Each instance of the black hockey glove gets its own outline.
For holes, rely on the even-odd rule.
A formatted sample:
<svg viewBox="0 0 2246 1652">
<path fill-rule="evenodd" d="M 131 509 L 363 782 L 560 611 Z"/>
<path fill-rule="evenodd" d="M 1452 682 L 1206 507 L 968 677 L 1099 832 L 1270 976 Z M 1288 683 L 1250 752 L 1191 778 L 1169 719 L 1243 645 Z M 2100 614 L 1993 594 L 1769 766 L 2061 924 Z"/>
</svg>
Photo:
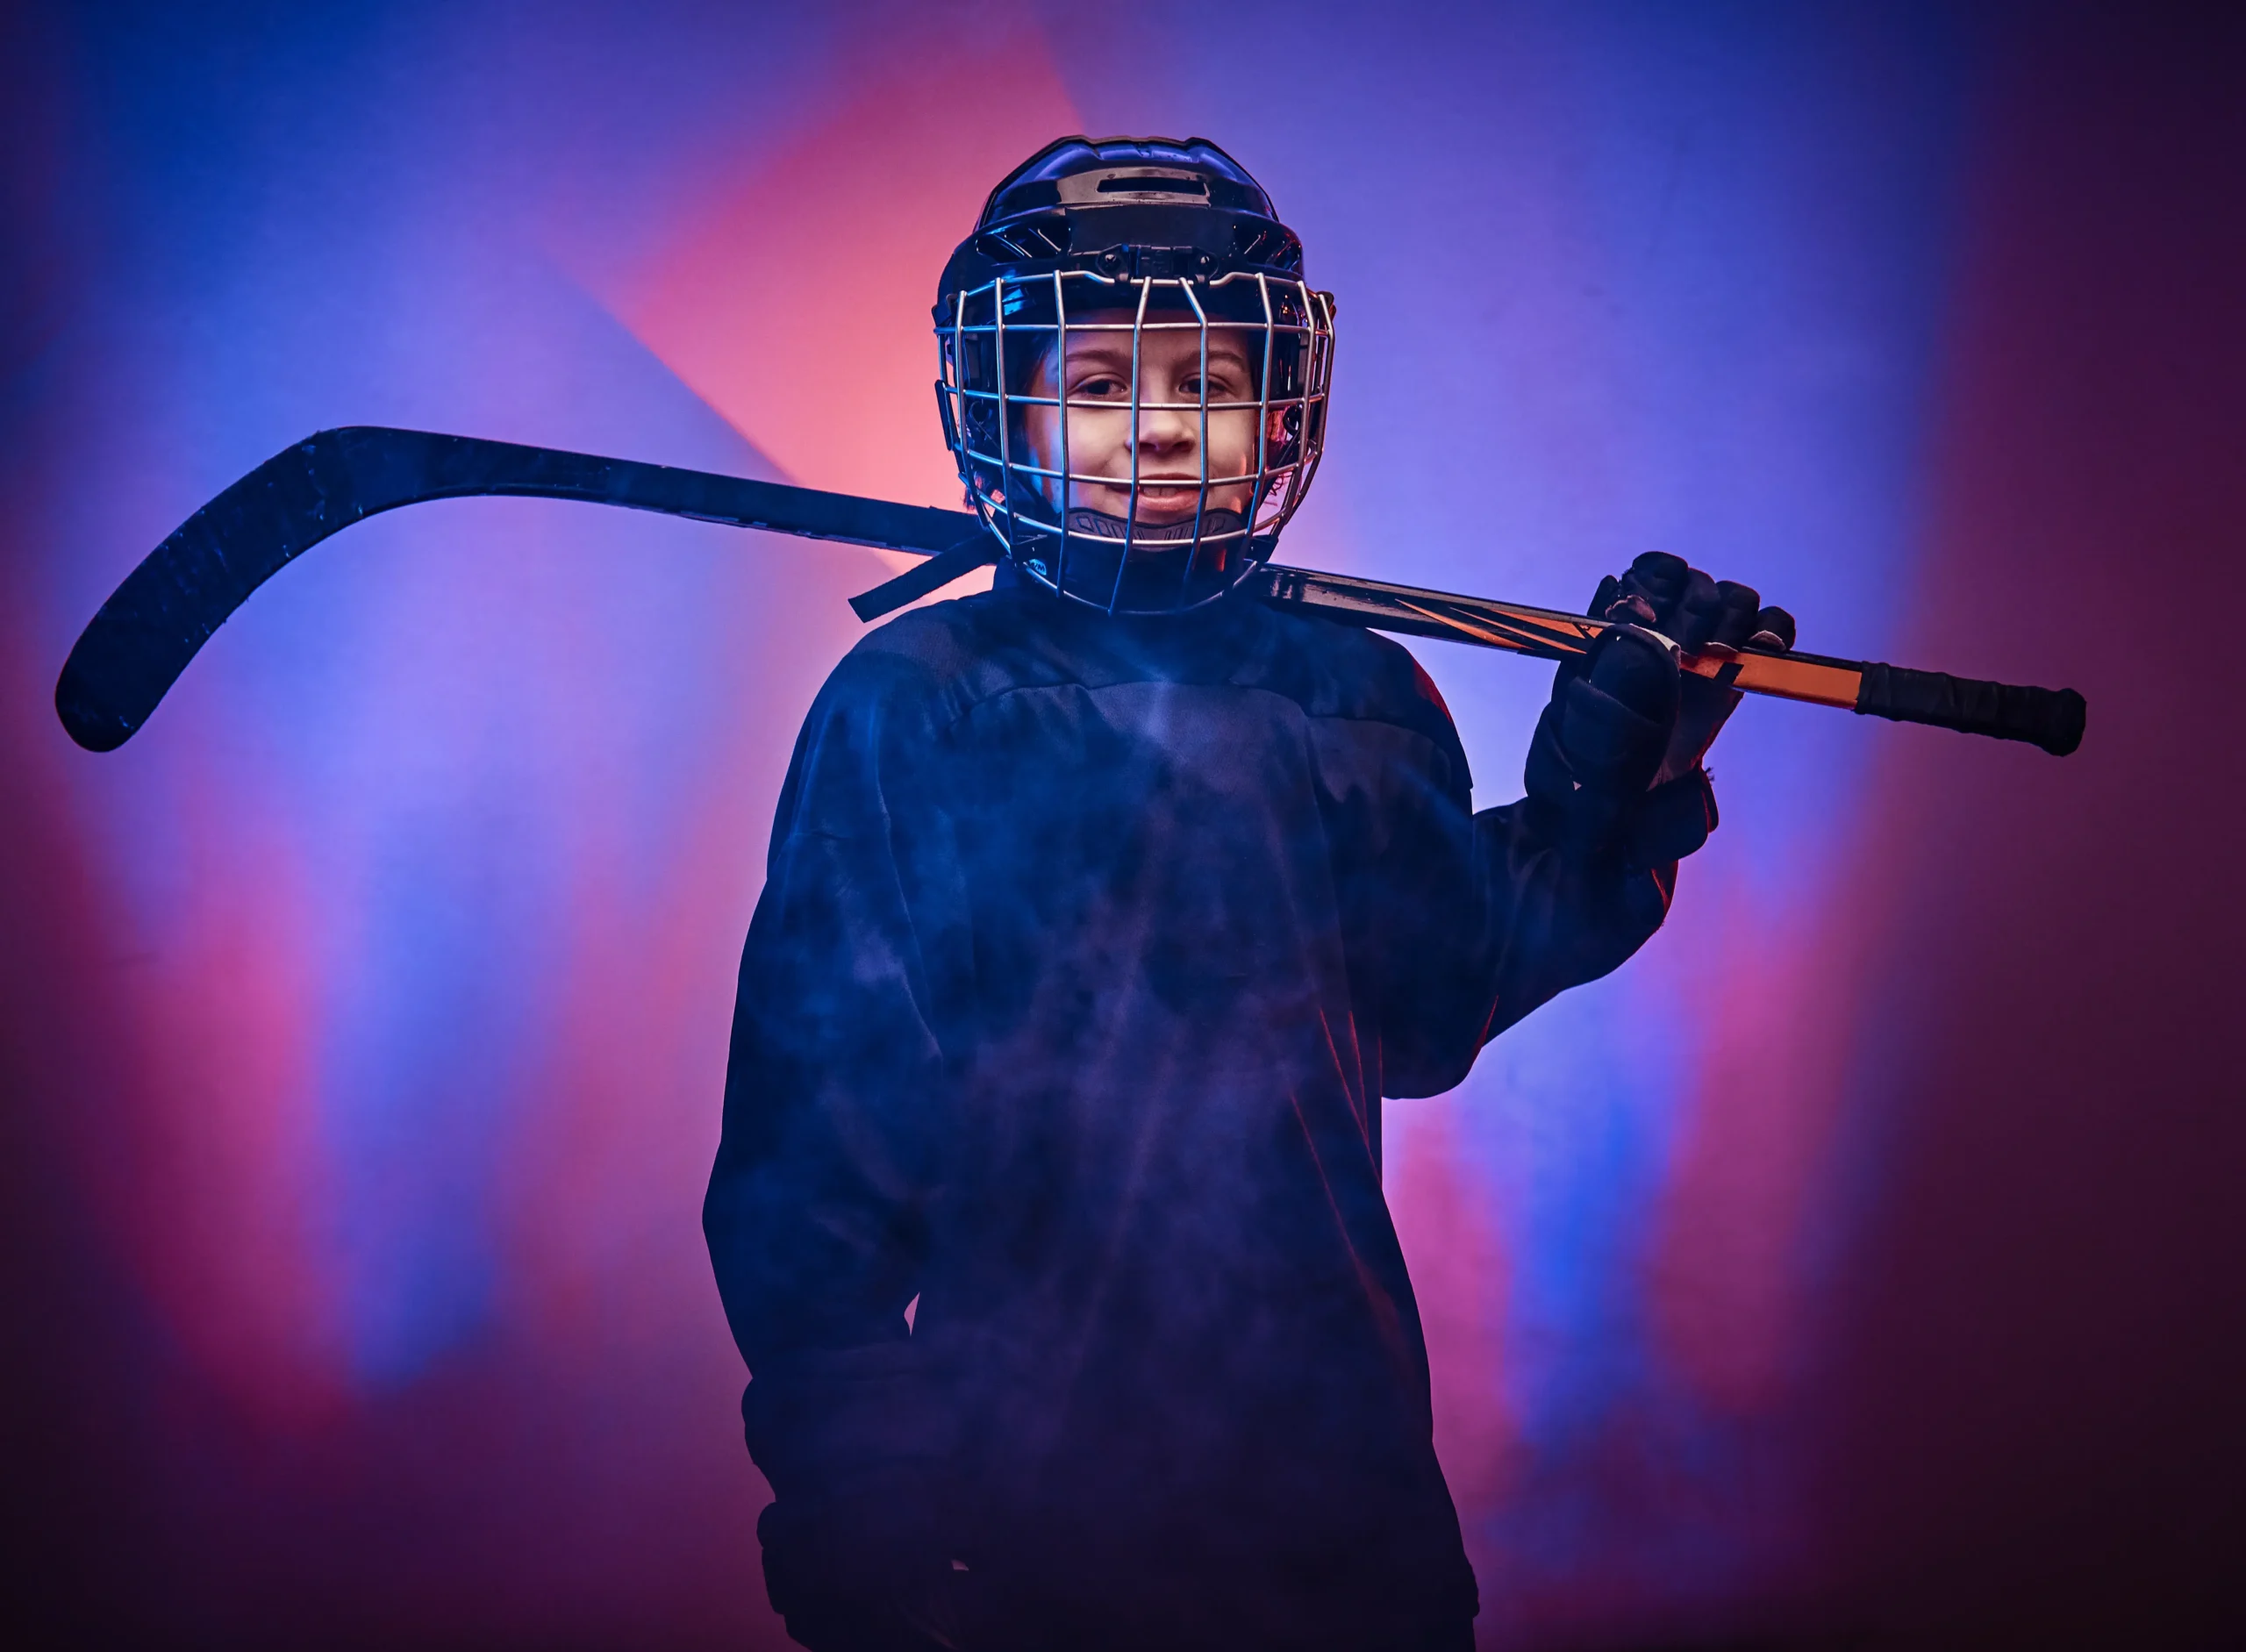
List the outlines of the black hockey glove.
<svg viewBox="0 0 2246 1652">
<path fill-rule="evenodd" d="M 819 1495 L 783 1496 L 764 1509 L 756 1522 L 768 1595 L 792 1639 L 816 1652 L 932 1652 L 957 1644 L 952 1620 L 950 1561 L 942 1543 L 938 1500 L 926 1476 L 909 1464 L 845 1475 Z"/>
<path fill-rule="evenodd" d="M 1757 591 L 1736 582 L 1716 581 L 1673 554 L 1649 552 L 1636 558 L 1625 576 L 1604 577 L 1588 611 L 1594 617 L 1643 627 L 1668 640 L 1684 653 L 1734 653 L 1750 642 L 1758 647 L 1791 649 L 1796 638 L 1795 620 L 1785 609 L 1762 606 Z M 1705 677 L 1681 673 L 1679 713 L 1655 784 L 1688 774 L 1699 762 L 1742 696 Z"/>
<path fill-rule="evenodd" d="M 1792 647 L 1795 624 L 1784 610 L 1763 607 L 1754 590 L 1731 582 L 1717 582 L 1676 557 L 1656 553 L 1640 556 L 1624 576 L 1604 578 L 1588 611 L 1613 623 L 1584 656 L 1562 663 L 1530 749 L 1526 779 L 1530 797 L 1558 812 L 1565 837 L 1583 847 L 1618 849 L 1631 865 L 1651 868 L 1697 850 L 1716 823 L 1716 804 L 1700 761 L 1740 697 L 1739 692 L 1677 669 L 1677 653 L 1737 648 L 1751 640 L 1762 647 Z"/>
<path fill-rule="evenodd" d="M 743 1399 L 750 1451 L 776 1493 L 757 1524 L 768 1595 L 794 1640 L 817 1652 L 931 1652 L 956 1643 L 943 1460 L 930 1446 L 943 1432 L 931 1422 L 924 1374 L 898 1364 L 886 1347 L 806 1355 L 761 1365 Z"/>
</svg>

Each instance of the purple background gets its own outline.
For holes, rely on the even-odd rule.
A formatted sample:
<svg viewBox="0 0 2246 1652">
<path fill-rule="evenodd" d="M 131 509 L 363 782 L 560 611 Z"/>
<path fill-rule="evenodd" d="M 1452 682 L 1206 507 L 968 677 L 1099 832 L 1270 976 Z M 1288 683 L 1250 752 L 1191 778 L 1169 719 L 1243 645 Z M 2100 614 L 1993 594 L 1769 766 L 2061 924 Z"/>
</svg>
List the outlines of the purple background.
<svg viewBox="0 0 2246 1652">
<path fill-rule="evenodd" d="M 2246 544 L 2246 35 L 2205 9 L 1549 4 L 1511 7 L 505 4 L 25 6 L 0 16 L 0 1243 L 5 1243 L 5 1604 L 17 1644 L 775 1647 L 749 1529 L 765 1495 L 738 1443 L 738 1380 L 695 1219 L 715 1133 L 733 969 L 789 744 L 879 556 L 547 502 L 439 504 L 359 526 L 258 596 L 127 748 L 97 759 L 67 743 L 47 697 L 75 633 L 132 563 L 225 483 L 315 427 L 386 421 L 949 503 L 923 325 L 937 266 L 1000 170 L 1062 131 L 1206 133 L 1264 180 L 1341 304 L 1328 464 L 1287 543 L 1290 561 L 1562 605 L 1642 548 L 1673 548 L 1795 609 L 1806 647 L 2084 690 L 2092 725 L 2072 759 L 1768 702 L 1745 707 L 1715 755 L 1727 820 L 1642 957 L 1506 1035 L 1455 1096 L 1391 1110 L 1391 1192 L 1430 1322 L 1441 1447 L 1483 1581 L 1485 1647 L 1653 1646 L 1747 1638 L 2187 1644 L 2246 1632 L 2235 1574 L 2246 1534 L 2246 1094 L 2230 1018 L 2242 978 L 2235 568 Z M 1458 715 L 1488 803 L 1512 797 L 1544 670 L 1432 643 L 1418 650 Z"/>
</svg>

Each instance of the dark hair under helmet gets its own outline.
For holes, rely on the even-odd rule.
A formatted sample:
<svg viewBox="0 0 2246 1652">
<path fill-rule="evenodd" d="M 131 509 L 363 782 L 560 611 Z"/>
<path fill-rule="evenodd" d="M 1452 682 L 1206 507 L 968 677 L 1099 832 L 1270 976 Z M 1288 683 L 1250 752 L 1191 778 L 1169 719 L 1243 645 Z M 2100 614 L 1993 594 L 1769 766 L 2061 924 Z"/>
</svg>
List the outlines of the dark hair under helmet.
<svg viewBox="0 0 2246 1652">
<path fill-rule="evenodd" d="M 1077 138 L 1054 142 L 1005 177 L 943 269 L 935 311 L 943 432 L 973 506 L 1023 574 L 1062 595 L 1116 612 L 1163 611 L 1197 605 L 1224 595 L 1265 560 L 1307 489 L 1322 450 L 1333 352 L 1333 297 L 1305 283 L 1301 245 L 1246 169 L 1206 139 Z M 1212 335 L 1230 335 L 1249 363 L 1248 398 L 1211 402 L 1205 375 L 1193 401 L 1148 400 L 1138 368 L 1147 337 L 1156 333 L 1193 334 L 1205 363 Z M 1197 503 L 1191 518 L 1156 525 L 1139 520 L 1148 494 L 1136 472 L 1143 412 L 1187 413 L 1198 418 Z M 1065 372 L 1040 385 L 1041 367 L 1066 361 L 1069 340 L 1103 333 L 1130 340 L 1130 400 L 1068 396 Z M 1130 476 L 1072 470 L 1068 454 L 1070 426 L 1128 414 Z M 1243 468 L 1211 476 L 1211 414 L 1255 418 L 1254 450 Z M 1028 410 L 1060 407 L 1058 454 L 1032 454 L 1027 447 Z M 1075 494 L 1090 484 L 1126 493 L 1124 516 L 1085 508 Z"/>
</svg>

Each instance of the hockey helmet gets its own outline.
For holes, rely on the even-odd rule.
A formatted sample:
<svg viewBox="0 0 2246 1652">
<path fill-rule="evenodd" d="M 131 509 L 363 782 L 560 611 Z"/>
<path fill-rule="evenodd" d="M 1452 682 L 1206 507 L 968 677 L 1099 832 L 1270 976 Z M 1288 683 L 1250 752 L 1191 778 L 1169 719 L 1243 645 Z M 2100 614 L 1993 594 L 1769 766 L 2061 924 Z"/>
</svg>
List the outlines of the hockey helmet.
<svg viewBox="0 0 2246 1652">
<path fill-rule="evenodd" d="M 1207 139 L 1077 138 L 1051 143 L 1002 180 L 942 272 L 934 313 L 942 429 L 971 504 L 1019 569 L 1054 592 L 1116 612 L 1164 611 L 1198 605 L 1230 591 L 1263 561 L 1306 491 L 1321 454 L 1332 363 L 1334 299 L 1305 284 L 1301 243 L 1247 170 Z M 1143 476 L 1140 454 L 1151 423 L 1165 415 L 1191 471 Z M 1120 365 L 1096 395 L 1072 389 L 1072 349 Z M 1211 349 L 1241 369 L 1215 400 L 1210 390 Z M 1169 382 L 1154 383 L 1148 367 L 1160 359 L 1176 369 Z"/>
</svg>

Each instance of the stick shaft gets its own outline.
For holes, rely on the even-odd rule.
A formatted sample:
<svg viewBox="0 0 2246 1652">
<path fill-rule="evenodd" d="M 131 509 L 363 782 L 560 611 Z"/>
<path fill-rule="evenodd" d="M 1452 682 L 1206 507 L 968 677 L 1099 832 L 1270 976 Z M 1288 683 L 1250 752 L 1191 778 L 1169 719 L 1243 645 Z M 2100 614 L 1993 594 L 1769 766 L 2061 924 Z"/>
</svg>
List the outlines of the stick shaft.
<svg viewBox="0 0 2246 1652">
<path fill-rule="evenodd" d="M 1262 594 L 1277 606 L 1311 609 L 1377 629 L 1472 644 L 1556 661 L 1583 653 L 1605 626 L 1584 615 L 1277 566 L 1261 577 Z M 1799 653 L 1777 654 L 1751 649 L 1732 655 L 1687 654 L 1679 662 L 1684 669 L 1746 691 L 1852 710 L 1857 705 L 1864 668 L 1862 664 Z"/>
</svg>

